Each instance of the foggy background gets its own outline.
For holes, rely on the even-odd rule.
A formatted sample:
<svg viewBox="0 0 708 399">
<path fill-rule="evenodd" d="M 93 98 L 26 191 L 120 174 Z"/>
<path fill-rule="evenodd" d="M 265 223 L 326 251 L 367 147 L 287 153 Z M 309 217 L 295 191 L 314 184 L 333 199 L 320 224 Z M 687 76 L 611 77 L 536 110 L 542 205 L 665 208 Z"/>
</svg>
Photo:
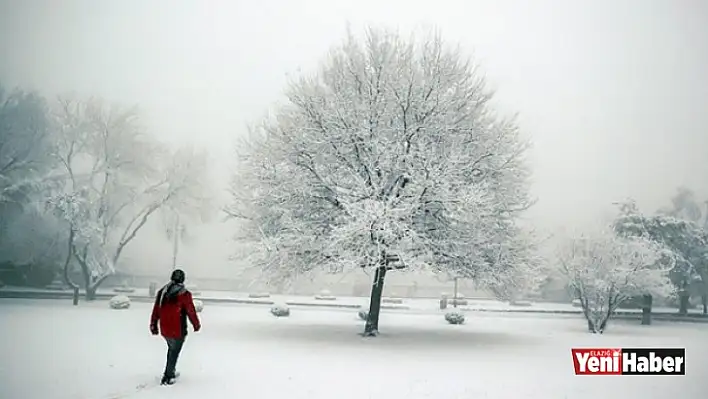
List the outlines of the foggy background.
<svg viewBox="0 0 708 399">
<path fill-rule="evenodd" d="M 195 1 L 139 0 L 109 1 L 82 0 L 0 0 L 0 79 L 5 86 L 37 90 L 48 97 L 70 92 L 141 106 L 149 130 L 163 140 L 179 145 L 190 142 L 205 148 L 212 154 L 212 171 L 219 190 L 213 194 L 223 202 L 236 138 L 281 98 L 288 74 L 313 70 L 330 46 L 340 41 L 349 23 L 356 32 L 368 24 L 398 28 L 403 32 L 422 27 L 438 27 L 447 41 L 458 42 L 482 64 L 502 110 L 519 113 L 521 129 L 534 143 L 532 192 L 539 200 L 529 215 L 536 226 L 550 232 L 587 223 L 613 212 L 611 203 L 632 196 L 649 213 L 668 203 L 677 186 L 686 185 L 707 200 L 708 98 L 708 3 L 698 0 L 645 0 L 423 1 L 401 0 Z M 235 227 L 216 217 L 209 223 L 192 230 L 192 240 L 180 250 L 180 264 L 199 264 L 199 275 L 233 276 L 231 233 Z M 125 262 L 138 258 L 140 263 L 170 270 L 170 245 L 155 222 L 129 249 Z"/>
</svg>

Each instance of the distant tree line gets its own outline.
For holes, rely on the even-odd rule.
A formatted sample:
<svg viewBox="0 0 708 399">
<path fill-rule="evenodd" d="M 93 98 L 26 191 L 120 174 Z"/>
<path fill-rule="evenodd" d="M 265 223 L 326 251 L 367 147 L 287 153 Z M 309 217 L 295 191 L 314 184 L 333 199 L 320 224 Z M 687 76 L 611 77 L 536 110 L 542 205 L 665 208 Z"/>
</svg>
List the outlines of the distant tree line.
<svg viewBox="0 0 708 399">
<path fill-rule="evenodd" d="M 612 314 L 620 307 L 639 307 L 649 309 L 655 304 L 678 307 L 678 313 L 685 316 L 694 305 L 701 305 L 703 314 L 708 314 L 708 212 L 697 201 L 693 192 L 686 188 L 680 188 L 671 200 L 672 206 L 663 208 L 652 215 L 642 213 L 632 199 L 619 204 L 618 217 L 597 234 L 580 234 L 564 238 L 547 275 L 540 287 L 541 295 L 558 295 L 549 291 L 552 286 L 568 288 L 568 298 L 577 300 L 588 319 L 589 329 L 593 332 L 603 332 Z"/>
</svg>

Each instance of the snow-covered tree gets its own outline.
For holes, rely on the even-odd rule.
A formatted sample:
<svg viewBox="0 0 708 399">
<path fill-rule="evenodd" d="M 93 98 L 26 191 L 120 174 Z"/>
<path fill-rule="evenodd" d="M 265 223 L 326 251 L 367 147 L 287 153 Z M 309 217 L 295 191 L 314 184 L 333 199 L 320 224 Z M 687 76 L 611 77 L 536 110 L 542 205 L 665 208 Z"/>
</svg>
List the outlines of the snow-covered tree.
<svg viewBox="0 0 708 399">
<path fill-rule="evenodd" d="M 593 333 L 603 333 L 613 313 L 622 302 L 630 298 L 647 294 L 668 294 L 673 288 L 668 277 L 668 272 L 673 266 L 673 258 L 670 253 L 652 241 L 637 237 L 623 237 L 616 235 L 612 228 L 598 233 L 577 236 L 565 239 L 559 249 L 557 262 L 561 272 L 567 280 L 571 295 L 579 300 L 588 324 L 589 331 Z"/>
<path fill-rule="evenodd" d="M 353 268 L 369 268 L 374 270 L 371 305 L 364 334 L 375 336 L 385 275 L 391 269 L 420 269 L 473 279 L 478 283 L 497 288 L 499 293 L 521 275 L 518 268 L 527 266 L 517 224 L 518 214 L 529 207 L 527 169 L 524 158 L 528 145 L 521 137 L 515 121 L 495 115 L 490 103 L 492 95 L 476 65 L 456 48 L 449 47 L 436 35 L 407 40 L 396 34 L 371 29 L 361 41 L 350 33 L 342 44 L 334 48 L 315 74 L 304 76 L 288 84 L 287 103 L 277 108 L 272 116 L 256 128 L 244 144 L 232 187 L 233 202 L 226 212 L 245 221 L 240 238 L 257 241 L 254 263 L 274 281 L 292 281 L 299 275 L 321 269 L 336 273 Z"/>
<path fill-rule="evenodd" d="M 658 213 L 664 215 L 671 216 L 675 218 L 701 224 L 704 220 L 702 209 L 702 205 L 697 200 L 694 191 L 686 187 L 679 187 L 675 195 L 671 199 L 671 205 L 660 209 Z"/>
<path fill-rule="evenodd" d="M 672 215 L 681 215 L 681 212 L 668 213 L 660 212 L 655 215 L 645 215 L 639 211 L 634 201 L 630 200 L 620 204 L 621 213 L 614 224 L 614 228 L 617 233 L 626 236 L 641 237 L 654 242 L 672 252 L 676 260 L 674 268 L 671 272 L 671 277 L 674 284 L 680 291 L 685 291 L 688 285 L 692 281 L 704 282 L 703 287 L 704 312 L 706 309 L 706 287 L 705 282 L 708 282 L 708 233 L 697 220 L 689 218 L 679 218 Z M 681 302 L 681 312 L 686 313 L 688 297 L 683 295 Z M 679 195 L 673 200 L 674 204 L 682 204 L 687 201 L 675 199 L 689 197 L 686 193 L 683 197 Z M 676 205 L 676 209 L 694 209 L 690 207 Z"/>
<path fill-rule="evenodd" d="M 45 100 L 39 94 L 18 90 L 7 92 L 0 84 L 0 206 L 8 206 L 8 201 L 17 205 L 29 202 L 28 197 L 40 187 L 49 169 L 53 167 L 54 161 L 51 156 L 54 144 Z"/>
<path fill-rule="evenodd" d="M 11 267 L 18 277 L 24 275 L 24 279 L 16 280 L 16 283 L 22 283 L 38 287 L 43 287 L 50 283 L 56 276 L 66 255 L 65 237 L 66 231 L 56 218 L 35 206 L 26 206 L 4 217 L 0 226 L 0 263 Z M 31 277 L 36 275 L 45 277 L 37 279 Z M 33 199 L 41 193 L 30 195 Z"/>
<path fill-rule="evenodd" d="M 41 268 L 44 274 L 51 275 L 57 265 L 56 260 L 63 257 L 62 245 L 57 245 L 59 241 L 63 241 L 63 229 L 59 230 L 55 219 L 43 213 L 41 207 L 35 206 L 41 203 L 47 191 L 62 181 L 51 173 L 56 164 L 53 154 L 55 142 L 47 105 L 45 99 L 36 93 L 19 90 L 6 91 L 0 84 L 0 263 L 11 265 L 20 273 L 33 269 Z"/>
<path fill-rule="evenodd" d="M 52 195 L 48 203 L 49 207 L 66 222 L 68 229 L 68 246 L 70 250 L 65 263 L 64 272 L 68 284 L 78 287 L 69 277 L 73 259 L 77 262 L 84 280 L 87 299 L 93 299 L 98 286 L 113 273 L 123 251 L 157 210 L 168 204 L 177 204 L 184 199 L 184 194 L 191 191 L 194 182 L 188 168 L 173 162 L 166 149 L 143 130 L 136 110 L 110 105 L 98 99 L 87 100 L 61 99 L 56 112 L 56 120 L 59 133 L 57 156 L 67 176 L 67 183 Z"/>
</svg>

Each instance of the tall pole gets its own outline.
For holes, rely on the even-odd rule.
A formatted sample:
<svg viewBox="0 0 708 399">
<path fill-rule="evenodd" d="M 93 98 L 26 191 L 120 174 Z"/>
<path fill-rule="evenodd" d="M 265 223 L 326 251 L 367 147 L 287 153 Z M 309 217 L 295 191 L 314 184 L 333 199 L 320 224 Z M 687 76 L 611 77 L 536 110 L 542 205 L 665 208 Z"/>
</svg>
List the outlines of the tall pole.
<svg viewBox="0 0 708 399">
<path fill-rule="evenodd" d="M 453 307 L 456 308 L 457 306 L 458 288 L 458 277 L 455 277 L 454 280 L 454 288 Z"/>
<path fill-rule="evenodd" d="M 173 255 L 172 268 L 174 271 L 177 267 L 177 259 L 179 243 L 180 236 L 181 230 L 179 213 L 175 212 L 176 215 L 175 222 L 173 229 Z"/>
</svg>

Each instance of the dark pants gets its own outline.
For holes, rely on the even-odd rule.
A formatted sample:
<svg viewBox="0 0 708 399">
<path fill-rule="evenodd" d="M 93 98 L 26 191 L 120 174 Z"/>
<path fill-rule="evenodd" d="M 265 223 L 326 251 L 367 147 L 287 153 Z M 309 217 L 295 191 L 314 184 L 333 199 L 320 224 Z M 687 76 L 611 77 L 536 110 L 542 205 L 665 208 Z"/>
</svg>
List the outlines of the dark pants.
<svg viewBox="0 0 708 399">
<path fill-rule="evenodd" d="M 164 376 L 168 378 L 175 378 L 175 370 L 177 362 L 185 340 L 183 339 L 165 338 L 168 348 L 167 355 L 166 368 L 165 366 Z"/>
</svg>

